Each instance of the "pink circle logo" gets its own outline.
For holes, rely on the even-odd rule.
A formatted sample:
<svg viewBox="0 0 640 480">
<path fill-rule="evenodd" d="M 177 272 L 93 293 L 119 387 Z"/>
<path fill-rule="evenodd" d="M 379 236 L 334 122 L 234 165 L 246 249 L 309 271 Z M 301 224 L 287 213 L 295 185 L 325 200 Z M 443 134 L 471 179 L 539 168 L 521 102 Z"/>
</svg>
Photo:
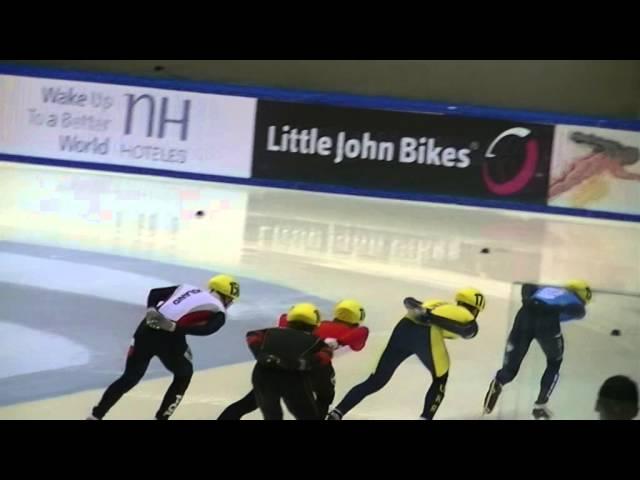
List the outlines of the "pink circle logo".
<svg viewBox="0 0 640 480">
<path fill-rule="evenodd" d="M 524 161 L 516 173 L 507 180 L 498 181 L 493 178 L 490 169 L 491 165 L 503 165 L 508 160 L 495 154 L 494 149 L 504 138 L 516 136 L 524 139 L 532 133 L 529 129 L 521 127 L 514 127 L 503 132 L 490 144 L 485 154 L 485 161 L 482 167 L 482 175 L 485 183 L 489 191 L 497 195 L 503 196 L 512 195 L 522 191 L 534 176 L 536 171 L 539 158 L 539 148 L 538 141 L 534 139 L 528 139 L 525 144 Z"/>
</svg>

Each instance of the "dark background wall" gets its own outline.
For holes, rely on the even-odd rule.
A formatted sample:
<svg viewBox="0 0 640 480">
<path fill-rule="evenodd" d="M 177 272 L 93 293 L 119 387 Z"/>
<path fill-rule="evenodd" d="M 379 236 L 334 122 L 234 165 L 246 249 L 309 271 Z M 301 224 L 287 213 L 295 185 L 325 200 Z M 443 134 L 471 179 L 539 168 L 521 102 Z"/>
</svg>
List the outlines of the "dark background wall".
<svg viewBox="0 0 640 480">
<path fill-rule="evenodd" d="M 640 60 L 407 60 L 122 60 L 30 60 L 9 62 L 87 71 L 110 72 L 149 77 L 169 78 L 296 89 L 384 96 L 478 105 L 628 119 L 640 119 Z"/>
</svg>

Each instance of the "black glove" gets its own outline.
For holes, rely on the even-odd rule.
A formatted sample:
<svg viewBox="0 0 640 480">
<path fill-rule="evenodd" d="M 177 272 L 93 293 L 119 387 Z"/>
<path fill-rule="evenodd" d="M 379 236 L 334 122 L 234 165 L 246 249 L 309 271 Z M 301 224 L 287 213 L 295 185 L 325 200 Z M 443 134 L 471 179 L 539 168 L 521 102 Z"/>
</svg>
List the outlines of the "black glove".
<svg viewBox="0 0 640 480">
<path fill-rule="evenodd" d="M 422 302 L 412 297 L 408 297 L 404 299 L 403 303 L 408 312 L 407 317 L 416 321 L 426 323 L 427 317 L 426 319 L 427 310 L 422 306 Z"/>
<path fill-rule="evenodd" d="M 145 316 L 145 321 L 146 325 L 153 329 L 157 330 L 161 330 L 171 332 L 175 331 L 176 327 L 176 323 L 168 319 L 162 314 L 153 308 L 149 308 Z"/>
<path fill-rule="evenodd" d="M 522 300 L 523 303 L 529 300 L 529 299 L 539 288 L 539 286 L 535 284 L 527 283 L 523 283 L 525 284 L 522 284 L 521 292 L 521 296 Z"/>
<path fill-rule="evenodd" d="M 403 302 L 406 309 L 417 314 L 422 314 L 427 311 L 422 307 L 422 302 L 412 297 L 406 297 Z"/>
</svg>

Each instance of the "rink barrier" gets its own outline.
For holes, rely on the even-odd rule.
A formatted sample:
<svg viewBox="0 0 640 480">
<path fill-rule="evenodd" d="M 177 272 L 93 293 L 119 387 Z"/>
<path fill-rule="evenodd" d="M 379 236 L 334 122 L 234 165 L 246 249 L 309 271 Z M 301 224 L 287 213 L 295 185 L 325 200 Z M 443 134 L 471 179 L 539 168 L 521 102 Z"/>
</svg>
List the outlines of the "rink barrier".
<svg viewBox="0 0 640 480">
<path fill-rule="evenodd" d="M 374 109 L 392 114 L 410 115 L 419 112 L 435 114 L 435 118 L 443 118 L 436 114 L 445 114 L 449 117 L 482 119 L 487 121 L 532 122 L 553 128 L 559 123 L 640 132 L 640 122 L 510 110 L 378 97 L 284 90 L 266 87 L 248 87 L 175 80 L 141 78 L 110 74 L 64 71 L 18 66 L 0 65 L 0 73 L 30 77 L 78 81 L 159 89 L 168 89 L 193 93 L 205 93 L 258 98 L 258 107 L 262 101 L 270 101 Z M 389 190 L 359 185 L 339 185 L 313 182 L 297 179 L 267 178 L 240 178 L 233 176 L 199 173 L 84 161 L 64 160 L 28 155 L 13 155 L 3 154 L 4 159 L 16 162 L 136 174 L 281 188 L 339 194 L 406 200 L 434 202 L 468 206 L 579 216 L 583 217 L 640 222 L 640 214 L 591 210 L 509 200 L 465 197 L 455 197 L 448 194 L 440 194 Z"/>
<path fill-rule="evenodd" d="M 303 191 L 395 200 L 417 201 L 433 203 L 439 203 L 469 207 L 475 207 L 547 214 L 555 214 L 607 220 L 640 222 L 640 215 L 595 211 L 510 202 L 491 200 L 475 199 L 416 193 L 408 193 L 341 187 L 333 185 L 317 184 L 248 178 L 225 177 L 221 176 L 116 165 L 39 158 L 0 154 L 0 161 L 68 168 L 75 168 L 99 171 L 183 179 L 199 181 L 212 182 Z"/>
<path fill-rule="evenodd" d="M 326 184 L 374 191 L 389 190 L 396 192 L 460 197 L 544 205 L 547 199 L 548 178 L 554 132 L 554 126 L 545 124 L 418 113 L 263 101 L 259 100 L 256 111 L 251 177 L 269 180 Z"/>
<path fill-rule="evenodd" d="M 555 128 L 549 176 L 551 180 L 546 204 L 551 207 L 571 207 L 593 211 L 597 210 L 614 211 L 619 213 L 640 214 L 640 149 L 640 133 L 635 131 L 610 129 L 605 128 L 559 124 Z M 590 170 L 597 173 L 589 175 L 584 173 Z M 564 172 L 573 172 L 564 177 Z M 576 179 L 582 180 L 575 184 Z"/>
</svg>

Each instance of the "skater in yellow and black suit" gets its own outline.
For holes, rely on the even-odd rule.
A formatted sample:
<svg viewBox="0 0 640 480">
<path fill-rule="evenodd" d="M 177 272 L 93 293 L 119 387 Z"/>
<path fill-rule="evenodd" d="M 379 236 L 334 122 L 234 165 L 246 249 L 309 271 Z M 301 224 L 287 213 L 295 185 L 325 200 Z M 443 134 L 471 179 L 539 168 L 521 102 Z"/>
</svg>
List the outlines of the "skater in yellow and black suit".
<svg viewBox="0 0 640 480">
<path fill-rule="evenodd" d="M 485 298 L 479 291 L 472 288 L 466 288 L 457 292 L 455 298 L 456 304 L 433 300 L 422 303 L 413 298 L 405 298 L 404 304 L 408 311 L 396 326 L 373 374 L 365 381 L 351 389 L 344 398 L 328 415 L 328 420 L 339 420 L 366 397 L 384 387 L 402 362 L 412 355 L 416 355 L 430 372 L 433 379 L 432 383 L 426 394 L 421 418 L 429 420 L 433 418 L 444 397 L 449 368 L 449 357 L 444 339 L 472 338 L 477 334 L 478 328 L 476 317 L 485 308 Z"/>
</svg>

